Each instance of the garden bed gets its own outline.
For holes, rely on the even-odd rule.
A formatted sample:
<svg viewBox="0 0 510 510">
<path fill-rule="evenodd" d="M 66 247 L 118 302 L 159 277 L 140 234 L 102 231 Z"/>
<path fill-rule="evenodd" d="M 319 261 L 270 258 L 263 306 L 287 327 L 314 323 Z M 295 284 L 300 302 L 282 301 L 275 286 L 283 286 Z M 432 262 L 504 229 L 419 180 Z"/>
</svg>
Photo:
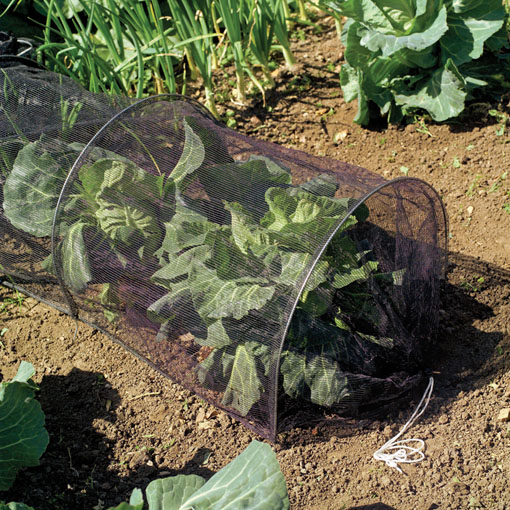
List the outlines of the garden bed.
<svg viewBox="0 0 510 510">
<path fill-rule="evenodd" d="M 324 25 L 325 34 L 293 45 L 301 66 L 300 74 L 280 74 L 276 91 L 268 94 L 266 109 L 259 103 L 243 108 L 230 104 L 239 131 L 307 152 L 357 164 L 390 179 L 404 174 L 424 179 L 441 193 L 449 213 L 451 234 L 449 275 L 443 289 L 439 342 L 428 363 L 437 381 L 434 396 L 423 419 L 410 433 L 427 441 L 427 461 L 405 469 L 410 476 L 403 476 L 370 458 L 372 454 L 406 421 L 413 407 L 412 402 L 377 420 L 317 422 L 283 435 L 276 451 L 289 487 L 292 508 L 311 510 L 331 508 L 394 508 L 400 510 L 419 508 L 506 508 L 510 501 L 506 483 L 510 472 L 510 439 L 507 424 L 496 421 L 499 410 L 510 405 L 510 175 L 509 134 L 498 136 L 489 104 L 473 108 L 456 124 L 440 126 L 418 123 L 402 129 L 394 127 L 366 130 L 352 124 L 357 105 L 346 105 L 341 98 L 337 74 L 341 54 L 334 30 Z M 167 380 L 107 338 L 82 324 L 74 341 L 75 324 L 69 317 L 27 298 L 20 308 L 13 304 L 1 313 L 2 328 L 9 328 L 1 339 L 2 372 L 5 379 L 13 376 L 21 358 L 34 363 L 41 388 L 39 398 L 46 413 L 50 444 L 40 467 L 22 472 L 4 499 L 24 501 L 38 509 L 105 508 L 126 499 L 134 486 L 143 486 L 156 477 L 188 472 L 209 476 L 241 452 L 255 435 L 238 423 Z M 0 290 L 3 303 L 11 292 Z"/>
</svg>

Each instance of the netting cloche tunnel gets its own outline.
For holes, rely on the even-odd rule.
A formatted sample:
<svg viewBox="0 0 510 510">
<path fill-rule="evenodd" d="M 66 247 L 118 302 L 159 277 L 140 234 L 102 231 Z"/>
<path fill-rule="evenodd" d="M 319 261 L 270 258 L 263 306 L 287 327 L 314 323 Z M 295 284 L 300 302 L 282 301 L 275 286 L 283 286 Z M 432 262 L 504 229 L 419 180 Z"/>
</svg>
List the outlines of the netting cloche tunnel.
<svg viewBox="0 0 510 510">
<path fill-rule="evenodd" d="M 387 181 L 365 169 L 253 139 L 230 130 L 213 119 L 199 104 L 180 96 L 162 95 L 139 100 L 91 94 L 69 79 L 15 59 L 0 62 L 0 268 L 4 282 L 100 329 L 175 381 L 223 409 L 266 438 L 274 440 L 279 431 L 294 424 L 302 409 L 355 414 L 360 409 L 399 397 L 421 380 L 423 354 L 432 341 L 437 323 L 440 279 L 445 265 L 447 230 L 444 208 L 436 192 L 424 182 L 410 177 Z"/>
</svg>

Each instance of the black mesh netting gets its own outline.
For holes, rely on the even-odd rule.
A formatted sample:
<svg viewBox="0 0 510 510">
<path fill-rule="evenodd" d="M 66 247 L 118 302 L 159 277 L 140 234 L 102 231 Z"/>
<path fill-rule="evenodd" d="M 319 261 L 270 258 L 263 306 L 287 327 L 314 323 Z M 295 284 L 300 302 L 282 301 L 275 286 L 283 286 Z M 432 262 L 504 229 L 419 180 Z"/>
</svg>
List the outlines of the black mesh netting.
<svg viewBox="0 0 510 510">
<path fill-rule="evenodd" d="M 5 60 L 0 72 L 0 265 L 6 282 L 106 332 L 168 376 L 233 415 L 265 437 L 274 440 L 279 429 L 296 423 L 303 409 L 341 413 L 384 403 L 404 393 L 421 379 L 423 351 L 431 344 L 437 320 L 439 280 L 446 260 L 446 216 L 438 194 L 427 184 L 411 177 L 388 181 L 359 167 L 309 155 L 243 136 L 217 123 L 197 104 L 182 97 L 166 95 L 141 100 L 93 95 L 64 77 L 13 60 Z"/>
</svg>

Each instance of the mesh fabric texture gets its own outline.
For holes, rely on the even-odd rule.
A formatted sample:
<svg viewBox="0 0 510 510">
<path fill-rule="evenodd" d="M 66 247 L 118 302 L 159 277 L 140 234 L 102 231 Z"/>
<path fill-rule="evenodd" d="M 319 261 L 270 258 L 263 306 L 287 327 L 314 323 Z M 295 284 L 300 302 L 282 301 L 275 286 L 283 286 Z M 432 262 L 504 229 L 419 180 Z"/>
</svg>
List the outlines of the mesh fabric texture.
<svg viewBox="0 0 510 510">
<path fill-rule="evenodd" d="M 272 442 L 282 428 L 296 424 L 303 407 L 337 413 L 356 413 L 359 409 L 387 402 L 405 393 L 421 380 L 423 354 L 433 341 L 438 318 L 440 280 L 446 264 L 447 220 L 442 202 L 427 183 L 410 177 L 388 181 L 362 168 L 249 138 L 220 125 L 197 103 L 181 96 L 163 95 L 140 100 L 91 94 L 69 79 L 13 60 L 0 67 L 0 269 L 10 284 L 102 330 L 175 381 L 226 411 Z"/>
</svg>

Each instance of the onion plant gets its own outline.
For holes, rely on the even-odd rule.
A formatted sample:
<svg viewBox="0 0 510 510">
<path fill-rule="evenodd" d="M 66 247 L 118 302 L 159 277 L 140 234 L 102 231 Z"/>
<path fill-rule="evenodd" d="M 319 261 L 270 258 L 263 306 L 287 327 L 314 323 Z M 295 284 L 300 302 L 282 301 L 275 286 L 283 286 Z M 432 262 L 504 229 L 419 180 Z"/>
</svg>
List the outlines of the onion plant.
<svg viewBox="0 0 510 510">
<path fill-rule="evenodd" d="M 177 85 L 174 69 L 182 59 L 184 47 L 191 42 L 177 38 L 175 27 L 164 19 L 157 0 L 134 0 L 90 2 L 83 1 L 64 3 L 54 0 L 35 0 L 36 9 L 45 13 L 46 20 L 43 35 L 43 44 L 37 49 L 44 63 L 53 69 L 68 75 L 87 86 L 91 91 L 141 96 L 146 93 L 176 92 Z M 198 39 L 204 38 L 203 34 L 199 34 Z"/>
<path fill-rule="evenodd" d="M 292 52 L 288 35 L 288 31 L 287 20 L 289 20 L 287 0 L 267 0 L 271 5 L 274 15 L 274 32 L 279 44 L 278 48 L 280 49 L 283 54 L 286 64 L 289 69 L 293 69 L 296 64 L 296 59 Z"/>
<path fill-rule="evenodd" d="M 249 38 L 249 48 L 261 69 L 265 79 L 271 88 L 274 86 L 274 80 L 270 71 L 270 56 L 274 34 L 274 18 L 277 13 L 275 13 L 269 0 L 253 0 L 250 15 L 251 20 Z"/>
<path fill-rule="evenodd" d="M 246 83 L 245 76 L 247 75 L 256 87 L 264 94 L 263 87 L 253 70 L 252 64 L 256 64 L 261 70 L 264 79 L 271 88 L 275 84 L 270 72 L 271 50 L 280 48 L 287 63 L 291 67 L 296 63 L 290 47 L 287 30 L 287 0 L 216 0 L 215 5 L 220 15 L 219 24 L 225 30 L 232 54 L 236 70 L 237 85 L 236 94 L 239 101 L 244 102 L 246 98 Z M 281 46 L 273 45 L 275 36 Z"/>
<path fill-rule="evenodd" d="M 209 0 L 167 0 L 173 22 L 177 33 L 182 41 L 189 41 L 185 46 L 186 57 L 194 78 L 200 75 L 203 81 L 206 99 L 206 105 L 215 116 L 219 116 L 215 105 L 214 94 L 213 70 L 216 63 L 216 50 L 214 41 L 210 36 L 214 34 L 214 26 L 212 19 Z M 203 38 L 195 38 L 201 34 Z"/>
<path fill-rule="evenodd" d="M 287 23 L 305 16 L 304 0 L 165 0 L 63 0 L 33 0 L 33 5 L 43 17 L 42 43 L 37 49 L 40 62 L 50 69 L 68 75 L 94 92 L 125 94 L 138 97 L 153 93 L 176 92 L 185 90 L 187 69 L 193 80 L 202 78 L 207 107 L 218 117 L 214 96 L 214 70 L 228 62 L 234 62 L 237 83 L 234 94 L 240 102 L 245 102 L 250 82 L 264 94 L 265 87 L 275 86 L 271 73 L 273 55 L 281 51 L 287 65 L 292 68 L 296 61 L 290 47 Z M 11 8 L 17 0 L 0 0 Z"/>
<path fill-rule="evenodd" d="M 220 20 L 225 29 L 233 56 L 237 83 L 236 94 L 238 101 L 242 103 L 246 103 L 246 84 L 245 75 L 249 76 L 253 83 L 263 92 L 263 87 L 253 72 L 249 63 L 249 49 L 255 55 L 265 71 L 269 74 L 269 53 L 271 48 L 272 30 L 266 23 L 271 21 L 268 15 L 267 2 L 262 2 L 262 9 L 257 0 L 217 0 L 216 5 L 221 18 Z"/>
</svg>

